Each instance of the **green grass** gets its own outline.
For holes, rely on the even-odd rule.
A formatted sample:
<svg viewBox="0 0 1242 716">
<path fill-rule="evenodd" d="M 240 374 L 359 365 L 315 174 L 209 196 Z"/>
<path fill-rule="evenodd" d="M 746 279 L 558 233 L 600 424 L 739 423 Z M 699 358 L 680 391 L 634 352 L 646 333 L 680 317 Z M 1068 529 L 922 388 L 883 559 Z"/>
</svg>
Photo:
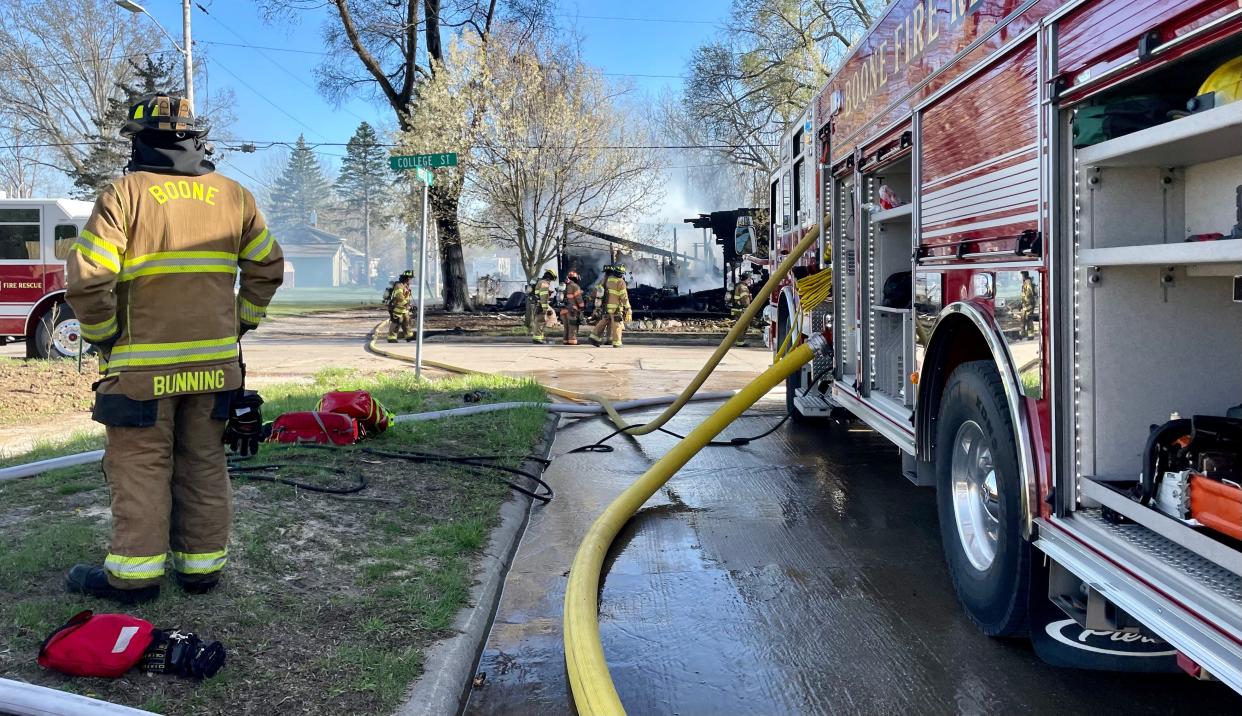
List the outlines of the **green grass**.
<svg viewBox="0 0 1242 716">
<path fill-rule="evenodd" d="M 226 643 L 230 661 L 218 677 L 199 684 L 177 679 L 69 680 L 36 668 L 31 657 L 47 634 L 82 608 L 113 612 L 115 606 L 62 593 L 63 569 L 77 562 L 98 564 L 106 550 L 108 491 L 96 464 L 0 484 L 0 674 L 164 713 L 264 713 L 273 710 L 318 713 L 391 713 L 423 668 L 424 648 L 451 633 L 456 614 L 468 603 L 474 567 L 509 490 L 491 475 L 453 464 L 418 464 L 384 459 L 361 452 L 362 447 L 456 454 L 510 454 L 507 464 L 518 465 L 536 439 L 547 414 L 541 409 L 527 409 L 399 425 L 362 446 L 329 452 L 265 445 L 260 460 L 286 463 L 283 473 L 298 480 L 332 482 L 309 467 L 336 466 L 350 475 L 365 473 L 371 486 L 355 497 L 334 498 L 241 478 L 235 481 L 235 518 L 229 563 L 221 588 L 206 596 L 189 596 L 167 583 L 158 601 L 126 610 L 163 628 L 180 627 Z M 547 398 L 533 382 L 485 376 L 468 376 L 435 382 L 417 381 L 409 371 L 378 375 L 326 368 L 309 385 L 290 384 L 265 387 L 265 416 L 270 420 L 283 411 L 311 409 L 325 390 L 368 389 L 397 414 L 462 406 L 465 393 L 481 391 L 483 402 L 542 401 Z M 97 448 L 101 437 L 82 435 L 60 444 L 44 443 L 25 455 L 5 459 L 4 465 Z"/>
</svg>

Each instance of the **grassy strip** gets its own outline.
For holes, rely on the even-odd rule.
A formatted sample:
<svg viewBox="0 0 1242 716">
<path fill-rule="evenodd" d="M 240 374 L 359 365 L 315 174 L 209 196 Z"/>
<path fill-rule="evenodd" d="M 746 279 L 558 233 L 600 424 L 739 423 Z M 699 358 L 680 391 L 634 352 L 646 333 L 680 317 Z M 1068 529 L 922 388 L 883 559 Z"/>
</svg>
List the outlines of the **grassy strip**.
<svg viewBox="0 0 1242 716">
<path fill-rule="evenodd" d="M 181 627 L 226 643 L 230 662 L 217 678 L 201 683 L 135 674 L 117 680 L 71 679 L 40 671 L 33 661 L 39 644 L 53 629 L 82 608 L 118 612 L 116 605 L 62 593 L 63 570 L 75 562 L 100 563 L 109 531 L 108 492 L 96 465 L 0 484 L 0 675 L 94 695 L 108 700 L 166 713 L 386 713 L 401 700 L 410 682 L 422 672 L 424 647 L 448 634 L 455 614 L 467 603 L 473 566 L 508 492 L 494 477 L 457 465 L 396 463 L 349 449 L 331 452 L 265 445 L 262 460 L 288 462 L 282 473 L 293 479 L 322 483 L 337 480 L 314 469 L 326 466 L 365 476 L 371 487 L 353 498 L 333 498 L 269 483 L 235 480 L 235 519 L 229 565 L 220 588 L 206 596 L 189 596 L 167 582 L 158 601 L 126 610 L 161 627 Z M 280 385 L 265 389 L 267 415 L 313 407 L 321 393 L 330 389 L 368 389 L 399 414 L 459 406 L 465 392 L 482 391 L 484 402 L 541 400 L 544 394 L 531 382 L 474 375 L 431 384 L 414 382 L 410 371 L 367 376 L 343 371 L 323 371 L 312 385 Z M 529 451 L 543 423 L 544 411 L 528 409 L 398 426 L 371 442 L 377 447 L 457 454 L 507 454 L 513 466 Z M 58 448 L 41 445 L 37 457 L 48 456 Z M 90 449 L 84 438 L 65 450 Z"/>
</svg>

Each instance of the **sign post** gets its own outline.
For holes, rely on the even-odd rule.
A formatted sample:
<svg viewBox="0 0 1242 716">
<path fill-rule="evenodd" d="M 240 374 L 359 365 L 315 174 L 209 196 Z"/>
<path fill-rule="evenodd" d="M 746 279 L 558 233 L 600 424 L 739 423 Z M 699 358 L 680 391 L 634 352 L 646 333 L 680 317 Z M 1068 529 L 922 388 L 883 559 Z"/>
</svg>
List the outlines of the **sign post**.
<svg viewBox="0 0 1242 716">
<path fill-rule="evenodd" d="M 425 293 L 427 288 L 426 273 L 429 187 L 434 183 L 433 167 L 457 166 L 457 156 L 454 152 L 418 155 L 395 155 L 390 157 L 390 167 L 396 171 L 415 171 L 417 179 L 423 183 L 422 202 L 421 233 L 419 244 L 419 268 L 418 272 L 419 288 L 417 311 L 416 350 L 416 378 L 421 378 L 423 337 L 424 329 Z"/>
</svg>

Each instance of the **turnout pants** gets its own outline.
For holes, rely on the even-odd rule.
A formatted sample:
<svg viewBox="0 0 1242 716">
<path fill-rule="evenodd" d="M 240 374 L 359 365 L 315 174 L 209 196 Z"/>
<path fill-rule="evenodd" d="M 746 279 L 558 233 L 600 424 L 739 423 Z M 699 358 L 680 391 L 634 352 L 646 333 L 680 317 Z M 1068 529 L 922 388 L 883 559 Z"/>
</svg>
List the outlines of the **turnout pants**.
<svg viewBox="0 0 1242 716">
<path fill-rule="evenodd" d="M 580 313 L 576 311 L 571 311 L 567 309 L 562 309 L 561 314 L 562 322 L 564 326 L 564 344 L 571 345 L 576 345 L 578 342 L 577 338 L 578 334 Z"/>
<path fill-rule="evenodd" d="M 153 423 L 146 427 L 108 426 L 103 468 L 111 490 L 113 525 L 112 543 L 105 562 L 109 582 L 116 588 L 133 589 L 158 584 L 165 572 L 167 551 L 172 550 L 172 566 L 187 581 L 213 581 L 225 565 L 232 517 L 231 489 L 222 439 L 228 407 L 221 393 L 205 393 L 142 401 L 129 401 L 151 419 L 111 421 Z"/>
<path fill-rule="evenodd" d="M 620 313 L 607 313 L 596 325 L 592 333 L 593 338 L 600 342 L 610 339 L 613 346 L 622 346 L 622 333 L 624 326 L 624 316 Z"/>
<path fill-rule="evenodd" d="M 388 337 L 389 340 L 395 340 L 399 338 L 407 338 L 413 336 L 413 331 L 411 327 L 411 313 L 407 310 L 402 311 L 395 311 L 390 314 Z"/>
</svg>

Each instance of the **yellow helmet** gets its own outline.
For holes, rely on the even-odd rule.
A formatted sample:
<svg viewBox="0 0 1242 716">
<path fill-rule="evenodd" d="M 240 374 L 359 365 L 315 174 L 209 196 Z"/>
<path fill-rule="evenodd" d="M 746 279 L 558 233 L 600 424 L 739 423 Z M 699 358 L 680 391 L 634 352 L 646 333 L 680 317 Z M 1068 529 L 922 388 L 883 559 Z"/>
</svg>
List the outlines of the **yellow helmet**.
<svg viewBox="0 0 1242 716">
<path fill-rule="evenodd" d="M 1242 56 L 1238 56 L 1221 65 L 1209 75 L 1199 89 L 1196 98 L 1190 102 L 1199 106 L 1191 109 L 1207 109 L 1237 101 L 1242 99 Z M 1211 99 L 1205 100 L 1204 95 L 1211 95 Z"/>
</svg>

